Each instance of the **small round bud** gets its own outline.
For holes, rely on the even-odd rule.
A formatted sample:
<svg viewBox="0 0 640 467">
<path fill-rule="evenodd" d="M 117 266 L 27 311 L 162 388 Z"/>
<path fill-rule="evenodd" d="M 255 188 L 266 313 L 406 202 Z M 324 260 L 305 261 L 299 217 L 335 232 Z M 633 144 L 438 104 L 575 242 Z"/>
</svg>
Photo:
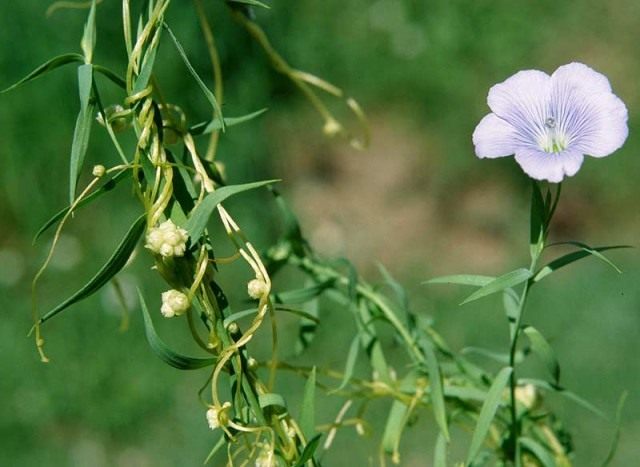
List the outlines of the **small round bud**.
<svg viewBox="0 0 640 467">
<path fill-rule="evenodd" d="M 260 455 L 256 458 L 255 467 L 276 467 L 277 463 L 274 452 L 271 450 L 263 450 Z"/>
<path fill-rule="evenodd" d="M 183 256 L 186 250 L 186 245 L 188 238 L 187 231 L 175 225 L 171 220 L 167 220 L 156 227 L 151 228 L 147 234 L 145 247 L 155 253 L 165 257 Z"/>
<path fill-rule="evenodd" d="M 92 170 L 92 175 L 95 177 L 100 177 L 104 176 L 106 172 L 106 168 L 102 165 L 95 165 Z"/>
<path fill-rule="evenodd" d="M 247 361 L 247 365 L 249 369 L 254 370 L 257 368 L 258 368 L 258 361 L 253 357 L 249 357 L 249 358 Z"/>
<path fill-rule="evenodd" d="M 328 136 L 334 136 L 341 132 L 342 128 L 341 124 L 337 121 L 335 119 L 331 118 L 325 122 L 325 124 L 323 128 L 323 133 Z"/>
<path fill-rule="evenodd" d="M 237 323 L 233 322 L 231 322 L 227 327 L 228 332 L 231 334 L 237 334 L 239 331 L 239 327 Z"/>
<path fill-rule="evenodd" d="M 190 305 L 188 296 L 177 290 L 173 289 L 162 293 L 162 301 L 161 312 L 164 317 L 169 318 L 181 315 L 189 309 Z"/>
<path fill-rule="evenodd" d="M 265 281 L 257 278 L 250 281 L 247 286 L 247 291 L 249 296 L 254 299 L 260 299 L 269 292 L 268 287 Z"/>
</svg>

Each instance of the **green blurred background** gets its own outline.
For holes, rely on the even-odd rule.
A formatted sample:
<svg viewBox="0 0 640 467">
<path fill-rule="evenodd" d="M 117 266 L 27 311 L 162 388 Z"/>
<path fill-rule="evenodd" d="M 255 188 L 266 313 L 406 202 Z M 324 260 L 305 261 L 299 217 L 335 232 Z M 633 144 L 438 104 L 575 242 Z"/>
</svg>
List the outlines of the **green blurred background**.
<svg viewBox="0 0 640 467">
<path fill-rule="evenodd" d="M 258 12 L 258 18 L 283 56 L 297 67 L 327 79 L 357 98 L 369 115 L 373 137 L 370 149 L 362 153 L 322 136 L 322 121 L 285 79 L 271 71 L 260 50 L 232 20 L 220 2 L 206 1 L 223 61 L 226 115 L 240 115 L 266 106 L 271 110 L 257 121 L 232 129 L 224 136 L 219 153 L 232 182 L 282 177 L 282 188 L 300 216 L 314 245 L 328 256 L 349 256 L 369 280 L 379 280 L 375 262 L 380 261 L 409 288 L 415 309 L 433 317 L 440 331 L 456 350 L 473 344 L 503 350 L 509 341 L 498 299 L 489 298 L 464 307 L 457 306 L 467 290 L 426 288 L 419 283 L 435 275 L 460 272 L 497 274 L 528 264 L 527 223 L 528 182 L 513 160 L 478 161 L 474 156 L 470 133 L 487 110 L 485 99 L 489 87 L 521 69 L 536 68 L 549 72 L 570 61 L 581 61 L 606 74 L 630 111 L 630 135 L 625 147 L 606 160 L 587 160 L 579 174 L 566 182 L 552 237 L 596 244 L 637 243 L 640 160 L 637 119 L 640 102 L 638 42 L 640 3 L 630 0 L 593 1 L 429 0 L 272 1 L 272 10 Z M 66 203 L 68 156 L 78 102 L 73 67 L 68 67 L 1 97 L 0 194 L 0 393 L 0 466 L 142 466 L 200 465 L 214 441 L 195 393 L 207 375 L 197 372 L 182 373 L 165 366 L 148 349 L 132 292 L 142 285 L 155 308 L 160 287 L 145 253 L 119 277 L 133 311 L 129 331 L 119 332 L 121 313 L 110 287 L 44 326 L 50 365 L 41 364 L 30 337 L 30 280 L 45 254 L 50 236 L 31 246 L 32 235 L 48 216 Z M 593 259 L 559 272 L 534 290 L 526 318 L 552 340 L 562 365 L 564 383 L 612 416 L 620 393 L 629 390 L 619 451 L 613 465 L 638 465 L 640 430 L 640 316 L 640 260 L 635 250 L 610 254 L 625 272 L 622 276 Z M 80 285 L 107 258 L 139 207 L 126 188 L 120 189 L 71 221 L 38 294 L 41 309 L 54 305 Z M 47 1 L 0 2 L 0 87 L 6 87 L 55 54 L 78 51 L 85 11 L 62 10 L 46 18 Z M 574 436 L 577 466 L 598 466 L 607 453 L 614 426 L 565 401 L 548 397 Z M 162 43 L 158 75 L 165 97 L 202 121 L 208 117 L 206 102 L 168 42 Z M 324 365 L 340 368 L 353 329 L 342 313 L 328 307 L 319 333 L 305 361 L 322 357 Z M 124 68 L 119 1 L 106 0 L 99 7 L 96 61 L 122 73 Z M 255 195 L 229 204 L 250 236 L 265 248 L 279 231 L 267 195 Z M 199 72 L 211 83 L 208 59 L 191 3 L 175 1 L 167 17 Z M 386 406 L 376 407 L 378 434 L 361 442 L 351 431 L 340 435 L 326 458 L 327 465 L 364 465 L 382 429 Z M 402 465 L 429 466 L 433 419 L 426 413 L 404 441 Z M 106 136 L 99 130 L 93 134 L 86 166 L 117 163 Z M 122 97 L 107 82 L 100 83 L 104 100 L 116 104 Z M 338 402 L 328 400 L 318 418 L 329 423 Z M 230 273 L 227 286 L 241 294 L 245 279 Z M 292 401 L 299 401 L 300 381 L 290 385 Z M 178 335 L 169 337 L 187 353 L 191 348 Z"/>
</svg>

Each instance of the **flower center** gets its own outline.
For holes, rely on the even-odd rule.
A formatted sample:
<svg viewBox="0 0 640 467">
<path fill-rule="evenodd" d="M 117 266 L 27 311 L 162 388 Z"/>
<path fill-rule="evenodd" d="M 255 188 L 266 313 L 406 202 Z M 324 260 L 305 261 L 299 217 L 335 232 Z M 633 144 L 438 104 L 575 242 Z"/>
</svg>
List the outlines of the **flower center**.
<svg viewBox="0 0 640 467">
<path fill-rule="evenodd" d="M 558 153 L 564 151 L 568 145 L 568 139 L 565 133 L 558 129 L 556 125 L 556 120 L 552 117 L 548 117 L 545 121 L 543 131 L 537 141 L 540 148 L 547 153 Z"/>
</svg>

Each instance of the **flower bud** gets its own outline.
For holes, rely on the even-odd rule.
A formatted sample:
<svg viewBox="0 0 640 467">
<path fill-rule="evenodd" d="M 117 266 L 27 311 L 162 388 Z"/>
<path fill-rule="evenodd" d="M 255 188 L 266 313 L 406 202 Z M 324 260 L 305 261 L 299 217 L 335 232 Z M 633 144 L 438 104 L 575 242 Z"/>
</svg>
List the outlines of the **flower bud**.
<svg viewBox="0 0 640 467">
<path fill-rule="evenodd" d="M 106 168 L 102 165 L 95 165 L 92 170 L 92 175 L 95 177 L 100 177 L 104 176 L 106 172 Z"/>
<path fill-rule="evenodd" d="M 325 122 L 325 124 L 323 128 L 323 133 L 326 135 L 331 137 L 336 135 L 342 131 L 342 127 L 340 123 L 334 119 L 332 118 Z"/>
<path fill-rule="evenodd" d="M 188 239 L 187 231 L 175 225 L 171 220 L 167 220 L 156 227 L 150 229 L 146 237 L 146 243 L 145 247 L 155 253 L 165 257 L 183 256 L 186 250 L 186 243 Z"/>
<path fill-rule="evenodd" d="M 277 463 L 274 452 L 271 450 L 263 450 L 260 455 L 256 458 L 255 467 L 276 467 Z"/>
<path fill-rule="evenodd" d="M 177 290 L 173 289 L 162 293 L 162 301 L 161 312 L 163 316 L 169 318 L 181 315 L 189 309 L 190 305 L 188 296 Z"/>
<path fill-rule="evenodd" d="M 249 296 L 254 299 L 260 299 L 269 292 L 268 287 L 265 281 L 261 279 L 257 278 L 250 281 L 247 286 L 247 291 Z"/>
</svg>

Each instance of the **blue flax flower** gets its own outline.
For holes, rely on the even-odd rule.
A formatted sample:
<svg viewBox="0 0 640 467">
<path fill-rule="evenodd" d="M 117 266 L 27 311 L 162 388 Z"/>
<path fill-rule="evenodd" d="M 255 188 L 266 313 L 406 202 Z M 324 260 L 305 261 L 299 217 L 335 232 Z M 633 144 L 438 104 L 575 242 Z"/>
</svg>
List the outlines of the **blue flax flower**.
<svg viewBox="0 0 640 467">
<path fill-rule="evenodd" d="M 599 158 L 609 155 L 621 147 L 628 136 L 627 109 L 624 103 L 614 95 L 607 77 L 580 63 L 571 63 L 560 67 L 550 76 L 539 70 L 520 71 L 503 82 L 495 85 L 490 89 L 487 101 L 492 112 L 485 116 L 476 127 L 472 138 L 478 158 L 495 158 L 514 155 L 517 162 L 528 175 L 535 179 L 559 183 L 565 176 L 573 176 L 580 168 L 586 155 Z"/>
</svg>

